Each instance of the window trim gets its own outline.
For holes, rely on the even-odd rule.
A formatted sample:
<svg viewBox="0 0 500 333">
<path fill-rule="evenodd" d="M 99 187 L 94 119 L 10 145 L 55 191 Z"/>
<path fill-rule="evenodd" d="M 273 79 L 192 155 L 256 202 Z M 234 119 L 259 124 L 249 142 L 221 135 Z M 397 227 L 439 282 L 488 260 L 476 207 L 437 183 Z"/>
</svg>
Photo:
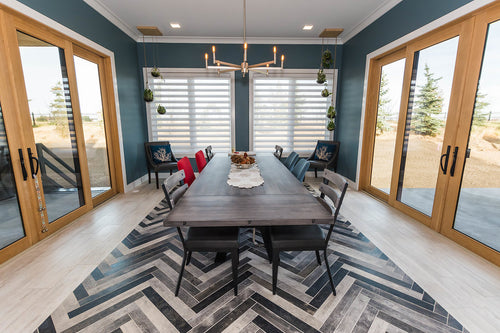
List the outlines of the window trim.
<svg viewBox="0 0 500 333">
<path fill-rule="evenodd" d="M 254 150 L 254 139 L 253 134 L 254 130 L 253 115 L 254 117 L 253 98 L 254 92 L 253 85 L 253 81 L 255 74 L 254 72 L 250 72 L 249 79 L 249 146 L 249 150 Z M 269 73 L 269 77 L 282 78 L 288 75 L 292 75 L 297 74 L 303 76 L 306 78 L 315 77 L 317 74 L 317 69 L 283 69 L 282 71 L 274 73 Z M 326 74 L 327 78 L 335 73 L 335 80 L 333 83 L 333 87 L 332 91 L 334 95 L 334 103 L 337 110 L 337 97 L 338 75 L 338 69 L 324 69 L 324 73 Z M 329 140 L 333 140 L 333 131 L 331 131 L 329 136 Z M 303 154 L 303 153 L 299 156 L 309 156 L 309 154 Z M 283 157 L 287 156 L 287 154 L 282 154 Z"/>
<path fill-rule="evenodd" d="M 158 67 L 161 73 L 167 77 L 169 73 L 177 73 L 175 74 L 183 73 L 187 74 L 191 76 L 195 74 L 200 74 L 201 77 L 213 77 L 217 75 L 216 73 L 209 72 L 204 68 L 178 68 L 162 67 Z M 235 147 L 235 76 L 234 71 L 230 73 L 224 73 L 230 78 L 231 106 L 231 119 L 230 123 L 231 147 Z M 145 101 L 145 106 L 148 130 L 148 140 L 151 141 L 153 140 L 152 129 L 152 120 L 149 113 L 149 107 Z M 153 67 L 143 67 L 143 89 L 146 89 L 146 83 L 148 79 L 154 79 L 150 74 Z M 194 158 L 194 153 L 184 153 L 183 155 L 190 158 Z"/>
</svg>

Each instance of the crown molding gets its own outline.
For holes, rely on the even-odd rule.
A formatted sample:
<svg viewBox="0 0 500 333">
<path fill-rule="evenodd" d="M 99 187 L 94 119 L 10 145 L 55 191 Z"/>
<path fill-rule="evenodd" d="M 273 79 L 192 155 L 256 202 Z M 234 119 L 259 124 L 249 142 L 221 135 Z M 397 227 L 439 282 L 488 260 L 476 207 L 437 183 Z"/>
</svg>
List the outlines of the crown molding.
<svg viewBox="0 0 500 333">
<path fill-rule="evenodd" d="M 342 39 L 344 43 L 351 39 L 365 28 L 374 22 L 379 18 L 386 13 L 395 6 L 403 0 L 387 0 L 381 4 L 374 12 L 369 15 L 359 23 L 352 29 L 348 31 L 343 33 Z"/>
<path fill-rule="evenodd" d="M 105 5 L 99 0 L 82 0 L 91 7 L 117 27 L 130 37 L 136 41 L 141 35 L 135 28 L 130 26 L 117 16 Z"/>
<path fill-rule="evenodd" d="M 188 43 L 211 44 L 243 44 L 243 37 L 212 37 L 172 36 L 141 37 L 136 38 L 136 42 L 155 43 Z M 275 37 L 247 37 L 247 43 L 252 44 L 309 44 L 313 45 L 322 44 L 322 38 L 297 38 Z M 337 40 L 337 45 L 342 45 L 343 41 L 340 37 Z M 335 44 L 334 42 L 329 44 Z"/>
</svg>

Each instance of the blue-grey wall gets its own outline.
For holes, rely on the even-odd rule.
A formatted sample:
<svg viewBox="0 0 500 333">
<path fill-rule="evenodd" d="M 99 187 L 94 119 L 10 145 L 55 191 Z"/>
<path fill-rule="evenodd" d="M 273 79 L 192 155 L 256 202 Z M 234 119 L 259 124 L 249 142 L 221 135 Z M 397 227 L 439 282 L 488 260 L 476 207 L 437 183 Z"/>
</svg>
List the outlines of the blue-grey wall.
<svg viewBox="0 0 500 333">
<path fill-rule="evenodd" d="M 174 44 L 160 43 L 154 44 L 146 43 L 146 65 L 151 68 L 154 64 L 158 67 L 191 68 L 204 68 L 205 64 L 204 54 L 209 53 L 211 61 L 211 50 L 212 44 Z M 235 72 L 235 118 L 236 150 L 249 150 L 249 76 L 243 78 L 241 72 Z M 315 69 L 319 68 L 322 45 L 277 45 L 278 52 L 277 61 L 279 65 L 280 54 L 285 54 L 285 69 L 294 68 Z M 224 61 L 238 64 L 242 62 L 243 54 L 242 44 L 215 44 L 217 58 Z M 272 60 L 272 51 L 273 45 L 251 44 L 248 47 L 248 60 L 250 64 Z M 144 43 L 138 43 L 137 50 L 141 71 L 145 64 L 144 59 Z M 336 67 L 341 69 L 342 46 L 338 45 L 337 50 L 337 58 Z M 335 47 L 330 44 L 329 49 L 333 52 Z"/>
<path fill-rule="evenodd" d="M 338 164 L 338 172 L 353 180 L 356 180 L 357 161 L 360 125 L 366 58 L 368 54 L 389 43 L 462 6 L 471 0 L 404 0 L 343 45 L 343 53 L 339 92 L 340 96 L 338 113 L 336 138 L 341 142 Z"/>
<path fill-rule="evenodd" d="M 144 175 L 147 171 L 144 159 L 144 149 L 143 144 L 147 139 L 147 124 L 142 105 L 142 85 L 138 74 L 137 43 L 93 9 L 81 0 L 19 0 L 20 2 L 80 34 L 115 53 L 115 60 L 120 111 L 127 182 L 131 182 Z"/>
</svg>

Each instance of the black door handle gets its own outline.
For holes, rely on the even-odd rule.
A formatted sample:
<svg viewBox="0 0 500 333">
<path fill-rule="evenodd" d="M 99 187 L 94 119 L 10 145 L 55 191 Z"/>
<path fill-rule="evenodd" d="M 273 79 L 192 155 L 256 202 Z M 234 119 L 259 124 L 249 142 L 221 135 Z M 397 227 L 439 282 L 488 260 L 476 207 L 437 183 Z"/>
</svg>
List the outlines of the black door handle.
<svg viewBox="0 0 500 333">
<path fill-rule="evenodd" d="M 443 175 L 446 175 L 448 164 L 449 156 L 451 147 L 449 144 L 447 147 L 447 150 L 445 154 L 442 154 L 440 162 L 440 166 L 442 171 L 443 171 Z M 444 164 L 443 166 L 443 158 L 446 158 Z"/>
<path fill-rule="evenodd" d="M 35 178 L 38 173 L 39 167 L 39 162 L 37 158 L 32 154 L 31 148 L 27 148 L 29 160 L 31 172 L 32 178 Z M 36 161 L 36 169 L 34 168 L 33 161 Z"/>
<path fill-rule="evenodd" d="M 26 181 L 28 176 L 27 173 L 27 171 L 25 165 L 22 149 L 18 149 L 20 161 L 21 167 L 22 168 L 23 180 Z"/>
<path fill-rule="evenodd" d="M 454 176 L 456 163 L 458 152 L 458 147 L 457 145 L 454 149 L 453 156 L 453 160 L 452 165 L 450 169 L 450 176 L 452 177 Z"/>
</svg>

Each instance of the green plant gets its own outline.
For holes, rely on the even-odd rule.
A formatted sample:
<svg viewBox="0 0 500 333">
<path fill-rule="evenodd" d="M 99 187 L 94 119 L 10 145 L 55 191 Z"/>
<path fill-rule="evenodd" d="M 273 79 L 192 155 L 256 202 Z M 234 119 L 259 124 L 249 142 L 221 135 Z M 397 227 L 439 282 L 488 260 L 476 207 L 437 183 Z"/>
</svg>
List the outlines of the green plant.
<svg viewBox="0 0 500 333">
<path fill-rule="evenodd" d="M 148 88 L 144 90 L 144 99 L 146 102 L 150 102 L 153 101 L 154 97 L 153 95 L 153 91 L 150 89 Z"/>
<path fill-rule="evenodd" d="M 151 75 L 154 77 L 162 77 L 160 70 L 156 67 L 154 67 L 151 71 Z"/>
<path fill-rule="evenodd" d="M 323 97 L 329 97 L 331 95 L 331 91 L 330 93 L 329 91 L 326 87 L 322 90 L 321 95 Z"/>
<path fill-rule="evenodd" d="M 331 119 L 335 118 L 336 114 L 335 108 L 333 105 L 329 107 L 327 113 L 327 117 Z"/>
<path fill-rule="evenodd" d="M 330 68 L 331 65 L 333 65 L 333 59 L 332 54 L 330 50 L 325 50 L 322 55 L 322 60 L 321 58 L 322 64 L 322 68 Z"/>
<path fill-rule="evenodd" d="M 317 78 L 316 82 L 319 84 L 322 84 L 326 82 L 326 75 L 323 70 L 324 69 L 319 69 L 318 73 L 317 74 Z"/>
<path fill-rule="evenodd" d="M 164 106 L 160 105 L 158 105 L 157 110 L 158 113 L 161 114 L 165 114 L 166 112 L 166 110 Z"/>
<path fill-rule="evenodd" d="M 332 131 L 335 129 L 335 123 L 333 119 L 331 119 L 328 124 L 327 126 L 327 130 Z"/>
</svg>

